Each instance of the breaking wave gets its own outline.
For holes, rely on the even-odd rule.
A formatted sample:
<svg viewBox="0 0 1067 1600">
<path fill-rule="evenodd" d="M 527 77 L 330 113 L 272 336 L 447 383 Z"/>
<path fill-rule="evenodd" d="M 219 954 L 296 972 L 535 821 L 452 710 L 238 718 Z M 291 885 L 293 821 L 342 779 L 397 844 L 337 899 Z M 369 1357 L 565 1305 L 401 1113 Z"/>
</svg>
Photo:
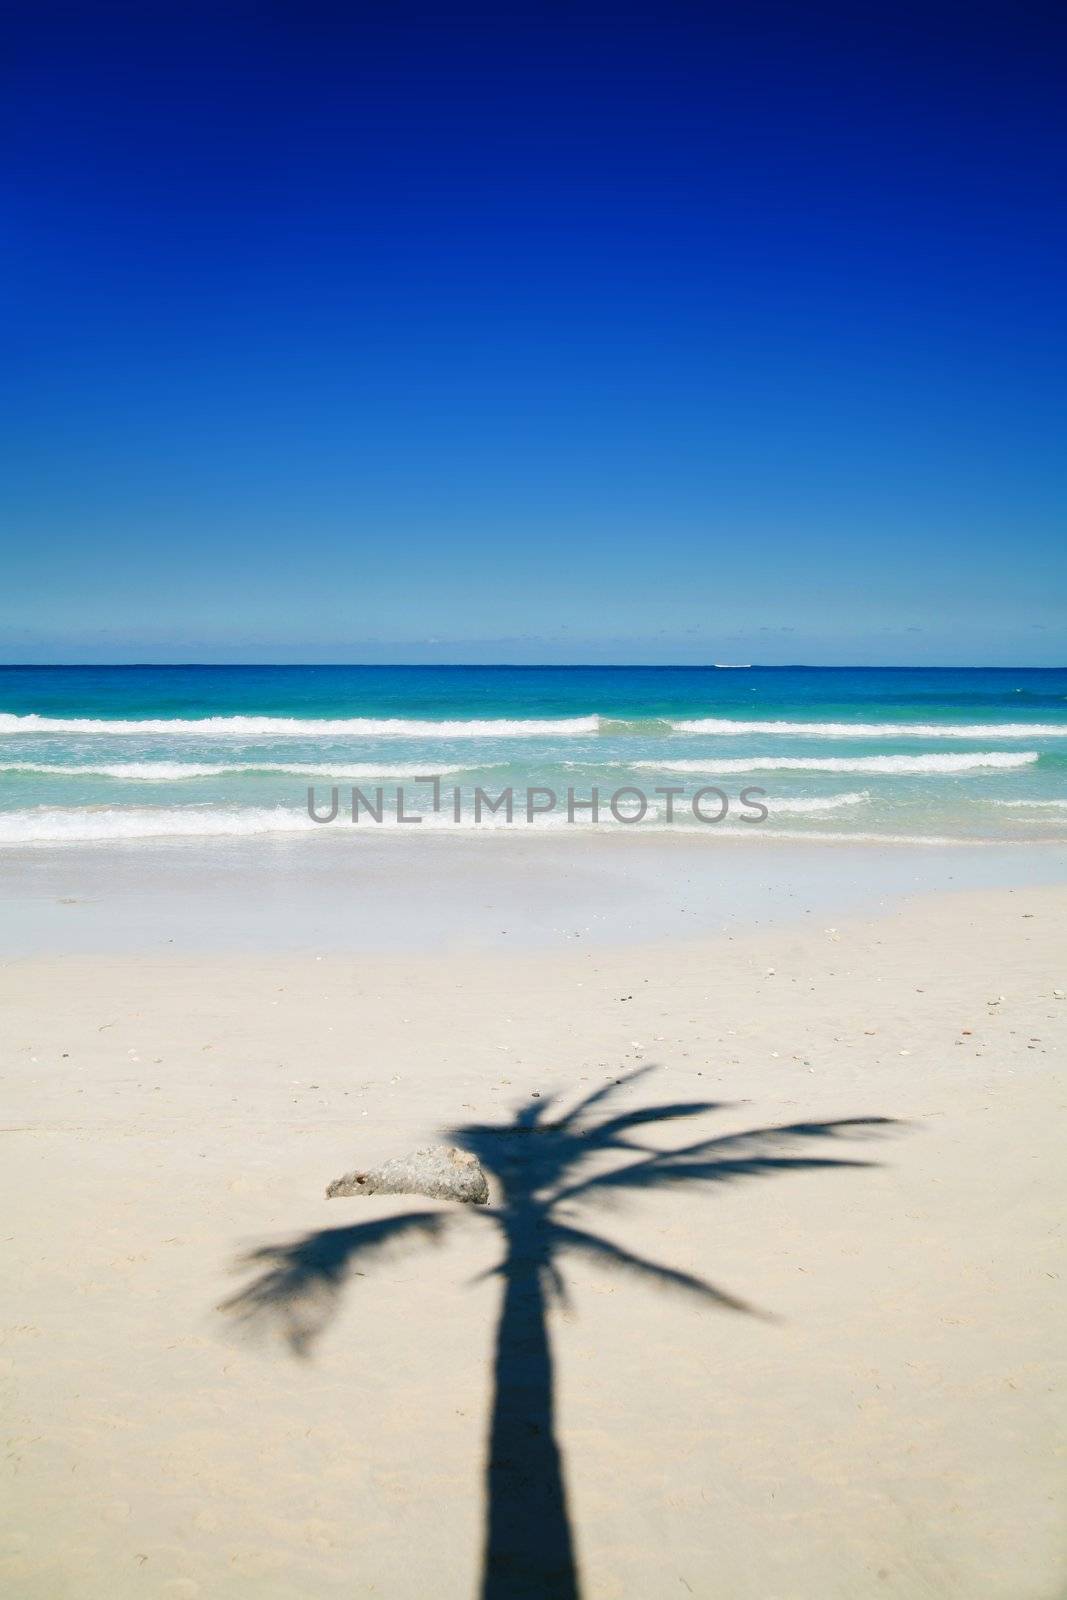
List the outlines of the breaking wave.
<svg viewBox="0 0 1067 1600">
<path fill-rule="evenodd" d="M 35 714 L 21 715 L 0 712 L 0 734 L 44 733 L 262 738 L 350 737 L 377 738 L 517 738 L 598 733 L 601 721 L 596 715 L 557 719 L 428 720 L 397 718 L 308 719 L 266 716 L 216 716 L 194 719 L 151 719 L 143 720 L 76 718 L 52 718 Z"/>
<path fill-rule="evenodd" d="M 1055 724 L 1017 723 L 982 724 L 802 722 L 779 720 L 737 720 L 714 718 L 671 720 L 670 725 L 675 732 L 727 735 L 759 733 L 811 736 L 839 739 L 850 738 L 880 739 L 929 738 L 1003 739 L 1067 737 L 1067 722 Z"/>
<path fill-rule="evenodd" d="M 628 764 L 632 769 L 724 774 L 763 771 L 791 771 L 866 774 L 947 774 L 986 769 L 1008 769 L 1024 767 L 1040 760 L 1038 752 L 977 752 L 965 754 L 937 753 L 925 755 L 895 755 L 860 757 L 757 757 L 713 759 L 709 757 L 699 760 L 665 758 L 659 761 L 639 761 Z"/>
</svg>

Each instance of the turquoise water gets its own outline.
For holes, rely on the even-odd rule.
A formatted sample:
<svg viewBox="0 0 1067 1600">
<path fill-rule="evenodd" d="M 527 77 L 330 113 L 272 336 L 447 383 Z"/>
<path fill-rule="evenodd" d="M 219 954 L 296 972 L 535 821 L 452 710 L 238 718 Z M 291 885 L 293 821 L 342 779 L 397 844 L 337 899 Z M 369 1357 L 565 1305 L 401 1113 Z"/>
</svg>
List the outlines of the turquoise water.
<svg viewBox="0 0 1067 1600">
<path fill-rule="evenodd" d="M 619 787 L 639 787 L 649 799 L 641 830 L 668 826 L 661 787 L 678 787 L 671 826 L 713 836 L 1039 841 L 1067 839 L 1067 669 L 292 667 L 147 667 L 0 668 L 0 845 L 292 833 L 311 838 L 345 829 L 355 840 L 373 824 L 364 813 L 359 829 L 346 822 L 354 784 L 375 804 L 381 786 L 385 821 L 395 823 L 396 787 L 404 786 L 404 811 L 441 830 L 507 827 L 502 813 L 473 819 L 473 789 L 515 789 L 515 830 L 593 827 L 587 809 L 566 821 L 567 789 L 581 802 L 600 790 L 601 828 L 619 828 L 607 805 Z M 700 820 L 691 807 L 696 790 L 721 788 L 728 807 L 718 822 Z M 308 785 L 325 812 L 337 785 L 341 815 L 327 830 L 307 817 Z M 532 785 L 555 791 L 557 805 L 526 822 L 525 790 Z M 767 821 L 754 822 L 756 800 L 740 798 L 751 787 L 763 791 Z M 434 811 L 431 786 L 414 781 L 423 774 L 441 774 L 439 808 Z M 700 817 L 720 816 L 722 800 L 704 796 Z M 631 815 L 640 805 L 632 795 L 619 809 Z"/>
</svg>

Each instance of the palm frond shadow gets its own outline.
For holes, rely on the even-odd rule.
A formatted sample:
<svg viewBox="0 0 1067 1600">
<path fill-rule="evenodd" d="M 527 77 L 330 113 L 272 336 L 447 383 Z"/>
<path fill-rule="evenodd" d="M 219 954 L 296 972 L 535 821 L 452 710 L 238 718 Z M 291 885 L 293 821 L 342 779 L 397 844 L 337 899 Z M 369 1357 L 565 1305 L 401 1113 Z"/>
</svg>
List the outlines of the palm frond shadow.
<svg viewBox="0 0 1067 1600">
<path fill-rule="evenodd" d="M 872 1166 L 872 1162 L 836 1155 L 806 1154 L 808 1144 L 880 1135 L 894 1126 L 893 1119 L 872 1117 L 755 1128 L 663 1149 L 640 1142 L 657 1124 L 704 1116 L 726 1107 L 711 1101 L 685 1101 L 605 1114 L 606 1102 L 654 1068 L 644 1067 L 618 1078 L 558 1114 L 551 1096 L 528 1103 L 507 1123 L 458 1125 L 446 1136 L 478 1158 L 492 1180 L 494 1203 L 483 1211 L 465 1213 L 496 1226 L 502 1237 L 502 1258 L 492 1272 L 503 1280 L 503 1302 L 496 1333 L 492 1414 L 486 1465 L 486 1523 L 481 1600 L 576 1600 L 580 1590 L 560 1451 L 555 1432 L 553 1368 L 547 1321 L 548 1305 L 566 1298 L 563 1260 L 576 1256 L 658 1288 L 675 1291 L 701 1305 L 751 1315 L 767 1315 L 703 1278 L 643 1257 L 577 1224 L 576 1214 L 592 1201 L 609 1202 L 646 1189 L 743 1181 L 805 1170 Z M 279 1332 L 295 1355 L 305 1357 L 338 1310 L 346 1282 L 374 1255 L 438 1239 L 459 1213 L 423 1211 L 318 1231 L 249 1252 L 237 1265 L 257 1275 L 219 1308 L 248 1328 Z"/>
<path fill-rule="evenodd" d="M 348 1278 L 355 1274 L 355 1261 L 417 1239 L 435 1240 L 443 1231 L 449 1216 L 436 1212 L 422 1212 L 372 1220 L 368 1223 L 316 1231 L 287 1243 L 262 1246 L 244 1253 L 235 1264 L 236 1271 L 256 1270 L 258 1276 L 217 1308 L 254 1332 L 273 1331 L 279 1333 L 294 1355 L 305 1359 L 338 1310 L 340 1297 Z"/>
</svg>

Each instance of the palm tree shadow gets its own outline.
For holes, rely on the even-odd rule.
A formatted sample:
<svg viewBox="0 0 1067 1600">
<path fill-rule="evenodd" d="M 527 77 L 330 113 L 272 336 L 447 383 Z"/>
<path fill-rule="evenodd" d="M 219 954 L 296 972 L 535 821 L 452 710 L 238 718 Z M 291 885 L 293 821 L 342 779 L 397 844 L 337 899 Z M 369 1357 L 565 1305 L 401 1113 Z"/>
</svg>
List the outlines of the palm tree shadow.
<svg viewBox="0 0 1067 1600">
<path fill-rule="evenodd" d="M 681 1102 L 607 1114 L 604 1106 L 619 1090 L 654 1069 L 646 1066 L 619 1078 L 553 1117 L 553 1099 L 532 1101 L 505 1124 L 466 1124 L 449 1130 L 451 1140 L 477 1157 L 494 1182 L 492 1206 L 472 1214 L 492 1223 L 502 1235 L 503 1255 L 493 1274 L 503 1279 L 503 1301 L 495 1339 L 492 1409 L 486 1463 L 486 1519 L 481 1600 L 577 1600 L 580 1590 L 562 1459 L 556 1434 L 553 1367 L 547 1313 L 552 1304 L 567 1300 L 562 1260 L 573 1254 L 710 1307 L 761 1317 L 766 1314 L 698 1276 L 647 1259 L 578 1225 L 582 1205 L 646 1189 L 732 1182 L 801 1170 L 871 1166 L 871 1161 L 803 1153 L 807 1142 L 876 1135 L 893 1125 L 893 1118 L 859 1118 L 751 1129 L 661 1150 L 640 1140 L 656 1124 L 704 1115 L 724 1108 L 709 1101 Z M 305 1357 L 338 1310 L 344 1285 L 373 1254 L 440 1238 L 458 1214 L 424 1211 L 319 1231 L 245 1255 L 239 1265 L 257 1276 L 219 1308 L 251 1328 L 278 1331 L 296 1356 Z"/>
</svg>

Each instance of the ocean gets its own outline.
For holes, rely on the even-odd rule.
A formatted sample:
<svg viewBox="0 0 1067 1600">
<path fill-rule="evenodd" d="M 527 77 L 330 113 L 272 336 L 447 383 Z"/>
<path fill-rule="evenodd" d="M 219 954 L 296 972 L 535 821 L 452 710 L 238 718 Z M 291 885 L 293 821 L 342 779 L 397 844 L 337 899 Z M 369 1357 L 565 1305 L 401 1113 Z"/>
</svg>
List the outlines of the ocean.
<svg viewBox="0 0 1067 1600">
<path fill-rule="evenodd" d="M 0 847 L 291 834 L 309 839 L 345 830 L 355 844 L 370 828 L 408 831 L 397 819 L 397 788 L 403 788 L 401 814 L 444 832 L 682 829 L 703 837 L 796 837 L 834 842 L 1067 842 L 1067 669 L 725 667 L 163 666 L 0 668 Z M 513 791 L 513 817 L 474 801 L 479 786 L 491 797 Z M 339 813 L 331 824 L 313 822 L 307 810 L 310 786 L 320 815 L 328 815 L 336 786 Z M 362 792 L 359 825 L 351 825 L 352 787 Z M 596 822 L 587 806 L 595 787 L 600 801 Z"/>
</svg>

